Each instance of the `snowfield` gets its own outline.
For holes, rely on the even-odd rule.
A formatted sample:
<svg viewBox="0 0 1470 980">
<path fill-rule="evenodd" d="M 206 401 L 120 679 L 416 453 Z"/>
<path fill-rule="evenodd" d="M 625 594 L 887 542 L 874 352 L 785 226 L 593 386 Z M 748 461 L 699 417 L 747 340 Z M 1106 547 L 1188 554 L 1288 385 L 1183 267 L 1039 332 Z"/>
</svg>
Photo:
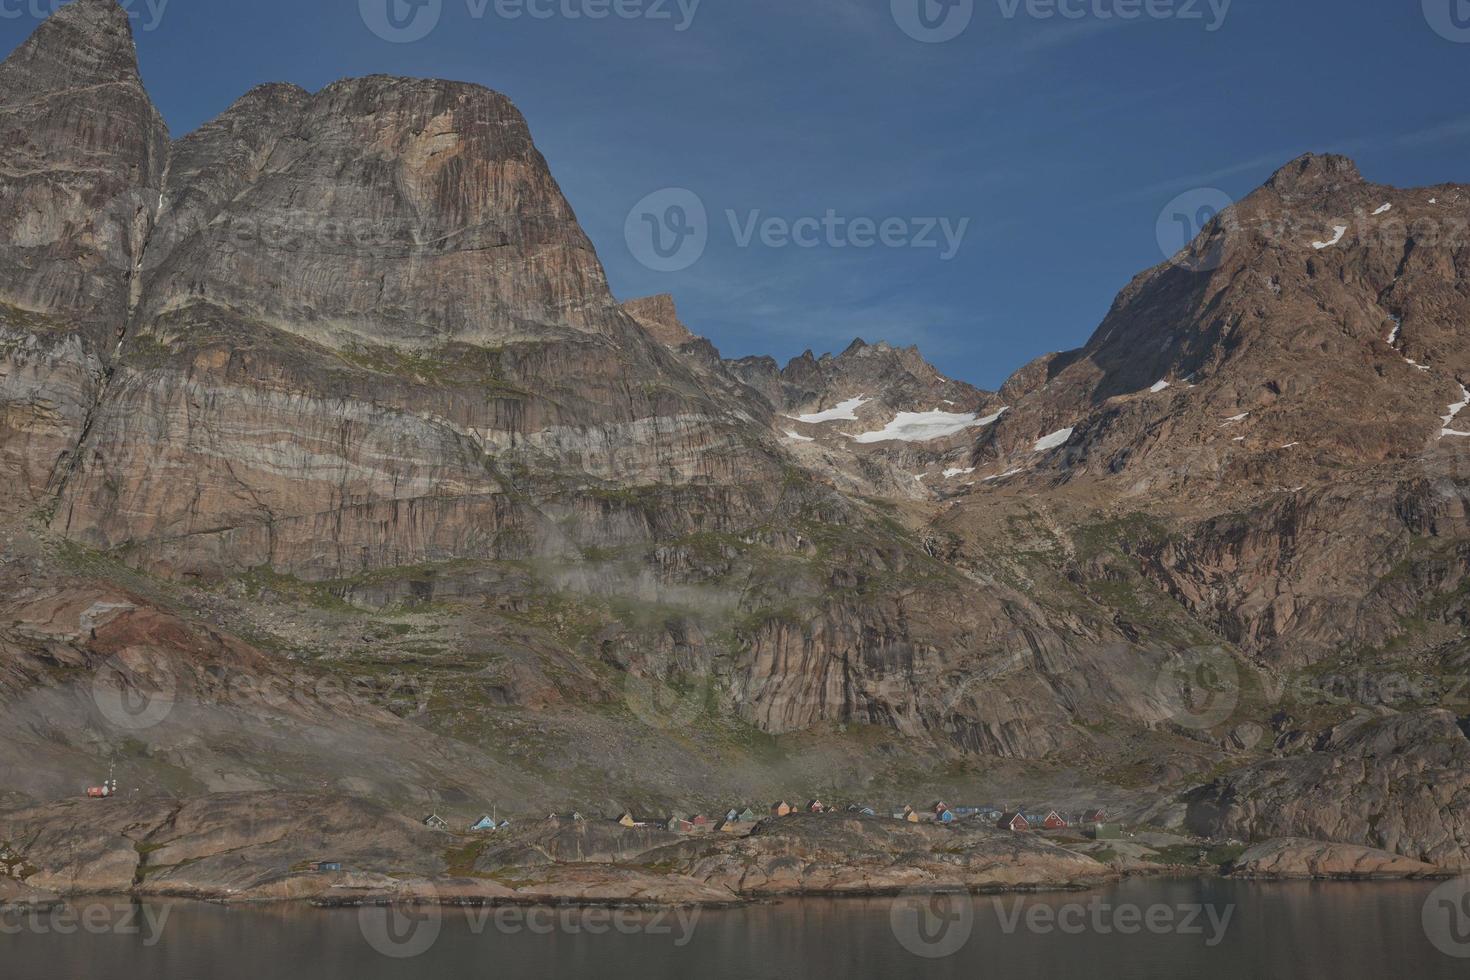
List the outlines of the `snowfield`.
<svg viewBox="0 0 1470 980">
<path fill-rule="evenodd" d="M 900 413 L 881 430 L 859 434 L 853 438 L 855 442 L 867 444 L 889 441 L 924 442 L 955 435 L 968 429 L 980 426 L 983 422 L 973 413 L 948 413 L 936 410 L 931 412 Z"/>
<path fill-rule="evenodd" d="M 808 415 L 788 417 L 807 424 L 818 424 L 835 421 L 857 421 L 856 410 L 871 401 L 863 395 L 840 403 L 831 409 Z"/>
<path fill-rule="evenodd" d="M 1072 426 L 1050 434 L 1038 440 L 1034 447 L 1034 452 L 1043 452 L 1063 446 L 1072 436 L 1075 430 Z"/>
</svg>

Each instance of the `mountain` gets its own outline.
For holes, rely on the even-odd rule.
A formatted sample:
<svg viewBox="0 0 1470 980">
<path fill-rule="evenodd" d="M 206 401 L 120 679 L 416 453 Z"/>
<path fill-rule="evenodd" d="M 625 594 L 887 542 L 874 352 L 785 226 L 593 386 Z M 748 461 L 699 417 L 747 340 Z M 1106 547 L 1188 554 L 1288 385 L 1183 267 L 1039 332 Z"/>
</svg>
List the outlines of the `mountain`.
<svg viewBox="0 0 1470 980">
<path fill-rule="evenodd" d="M 1131 282 L 1083 349 L 1038 358 L 993 394 L 941 375 L 915 350 L 858 340 L 838 355 L 729 359 L 682 321 L 672 296 L 619 302 L 519 111 L 503 96 L 466 83 L 371 76 L 308 92 L 285 84 L 257 87 L 200 130 L 172 141 L 141 84 L 127 18 L 114 0 L 74 0 L 0 66 L 0 113 L 15 121 L 0 199 L 0 470 L 14 490 L 0 506 L 0 806 L 71 798 L 111 766 L 137 794 L 307 793 L 446 811 L 715 807 L 788 795 L 1031 799 L 1108 805 L 1133 819 L 1235 835 L 1286 834 L 1374 846 L 1446 867 L 1470 863 L 1466 817 L 1402 773 L 1462 765 L 1453 678 L 1464 666 L 1470 545 L 1459 412 L 1470 399 L 1465 187 L 1402 190 L 1370 184 L 1342 157 L 1303 156 L 1212 222 L 1185 251 Z M 1373 804 L 1404 819 L 1323 821 L 1313 816 L 1358 804 L 1337 774 L 1394 746 Z M 1283 808 L 1283 784 L 1314 808 Z"/>
</svg>

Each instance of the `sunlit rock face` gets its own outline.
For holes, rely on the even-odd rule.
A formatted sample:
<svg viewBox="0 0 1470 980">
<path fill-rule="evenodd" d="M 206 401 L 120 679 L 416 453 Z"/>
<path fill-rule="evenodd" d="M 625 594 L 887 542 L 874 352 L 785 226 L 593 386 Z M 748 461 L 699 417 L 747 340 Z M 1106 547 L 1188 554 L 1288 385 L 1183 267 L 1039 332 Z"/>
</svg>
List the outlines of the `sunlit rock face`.
<svg viewBox="0 0 1470 980">
<path fill-rule="evenodd" d="M 0 66 L 0 116 L 5 134 L 3 192 L 0 196 L 0 475 L 8 489 L 0 514 L 34 505 L 65 473 L 138 289 L 137 269 L 154 221 L 167 160 L 168 134 L 139 79 L 128 18 L 113 2 L 82 0 L 49 19 Z"/>
</svg>

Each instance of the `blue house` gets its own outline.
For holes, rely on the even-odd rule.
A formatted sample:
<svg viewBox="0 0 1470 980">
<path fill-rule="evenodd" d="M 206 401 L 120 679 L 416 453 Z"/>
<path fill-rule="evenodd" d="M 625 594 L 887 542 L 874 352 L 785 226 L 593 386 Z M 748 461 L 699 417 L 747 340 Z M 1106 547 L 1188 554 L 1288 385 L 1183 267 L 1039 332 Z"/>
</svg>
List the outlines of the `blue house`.
<svg viewBox="0 0 1470 980">
<path fill-rule="evenodd" d="M 495 819 L 489 815 L 485 815 L 468 829 L 472 832 L 492 832 L 498 830 L 498 825 Z"/>
</svg>

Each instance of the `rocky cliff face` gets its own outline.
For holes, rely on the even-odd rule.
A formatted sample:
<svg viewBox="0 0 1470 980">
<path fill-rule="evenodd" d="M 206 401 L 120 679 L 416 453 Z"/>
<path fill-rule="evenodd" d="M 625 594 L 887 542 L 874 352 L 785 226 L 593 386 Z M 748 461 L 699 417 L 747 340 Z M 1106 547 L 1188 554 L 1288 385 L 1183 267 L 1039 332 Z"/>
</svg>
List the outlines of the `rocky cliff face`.
<svg viewBox="0 0 1470 980">
<path fill-rule="evenodd" d="M 1298 836 L 1320 840 L 1360 842 L 1440 867 L 1466 868 L 1470 829 L 1466 827 L 1467 783 L 1470 779 L 1470 738 L 1448 711 L 1431 711 L 1380 718 L 1361 717 L 1319 734 L 1301 748 L 1227 776 L 1196 793 L 1190 806 L 1190 822 L 1203 831 L 1247 838 Z"/>
<path fill-rule="evenodd" d="M 75 0 L 0 67 L 0 112 L 8 130 L 0 207 L 0 472 L 17 491 L 0 502 L 0 691 L 5 699 L 3 800 L 53 800 L 127 745 L 129 779 L 155 792 L 316 789 L 428 804 L 486 799 L 501 785 L 535 808 L 560 800 L 720 802 L 724 795 L 854 788 L 908 795 L 952 765 L 966 792 L 992 762 L 1024 786 L 1112 785 L 1152 814 L 1217 770 L 1234 773 L 1191 804 L 1199 825 L 1218 833 L 1315 835 L 1452 865 L 1467 851 L 1461 830 L 1438 814 L 1447 777 L 1397 791 L 1407 774 L 1461 768 L 1452 719 L 1409 711 L 1382 722 L 1401 746 L 1379 795 L 1332 821 L 1314 818 L 1356 792 L 1332 773 L 1382 754 L 1336 734 L 1313 753 L 1277 758 L 1260 737 L 1280 708 L 1256 688 L 1336 667 L 1409 665 L 1437 678 L 1463 664 L 1470 523 L 1465 494 L 1470 368 L 1466 190 L 1377 187 L 1343 158 L 1304 156 L 1211 224 L 1183 254 L 1133 280 L 1084 349 L 1038 358 L 993 394 L 943 376 L 914 351 L 858 341 L 839 355 L 729 360 L 683 323 L 670 296 L 620 303 L 519 113 L 503 96 L 465 83 L 370 76 L 309 93 L 284 84 L 258 87 L 198 131 L 172 142 L 140 83 L 127 20 L 113 0 Z M 275 682 L 299 668 L 315 680 L 406 675 L 422 699 L 373 687 L 344 708 L 310 694 L 275 705 L 236 695 L 221 678 Z M 1192 721 L 1165 680 L 1200 649 L 1242 682 L 1224 714 Z M 168 680 L 182 696 L 168 723 L 124 733 L 97 708 L 96 677 L 136 694 Z M 1276 798 L 1274 765 L 1315 809 Z M 47 727 L 55 712 L 87 719 L 79 728 Z M 1323 732 L 1347 720 L 1331 710 L 1310 719 Z"/>
<path fill-rule="evenodd" d="M 169 147 L 139 124 L 115 148 L 126 203 L 147 197 L 131 238 L 112 230 L 99 246 L 117 276 L 66 301 L 86 303 L 108 341 L 105 395 L 54 384 L 73 418 L 50 441 L 73 440 L 54 529 L 94 547 L 135 549 L 140 561 L 169 575 L 215 575 L 262 565 L 313 578 L 462 557 L 520 557 L 636 535 L 639 517 L 581 497 L 590 484 L 752 487 L 749 501 L 733 500 L 734 514 L 770 504 L 758 488 L 780 469 L 774 448 L 746 437 L 744 416 L 711 398 L 679 360 L 648 339 L 612 299 L 596 257 L 535 147 L 522 117 L 503 96 L 466 84 L 376 77 L 339 83 L 313 96 L 285 85 L 257 88 L 204 128 Z M 15 99 L 68 99 L 98 83 L 127 87 L 130 112 L 157 118 L 137 82 L 126 21 L 111 3 L 82 2 L 13 57 L 6 69 L 33 80 Z M 30 63 L 62 43 L 98 50 L 91 74 L 35 72 Z M 556 516 L 527 501 L 519 481 L 556 481 L 567 496 Z M 34 470 L 41 452 L 16 438 L 5 446 Z M 17 369 L 7 382 L 22 395 L 43 383 Z"/>
<path fill-rule="evenodd" d="M 64 7 L 0 66 L 0 118 L 5 134 L 4 193 L 0 200 L 0 473 L 14 490 L 1 505 L 7 514 L 36 503 L 60 483 L 73 447 L 81 436 L 139 291 L 138 269 L 155 219 L 167 164 L 168 131 L 142 86 L 126 14 L 114 3 L 86 2 Z"/>
</svg>

